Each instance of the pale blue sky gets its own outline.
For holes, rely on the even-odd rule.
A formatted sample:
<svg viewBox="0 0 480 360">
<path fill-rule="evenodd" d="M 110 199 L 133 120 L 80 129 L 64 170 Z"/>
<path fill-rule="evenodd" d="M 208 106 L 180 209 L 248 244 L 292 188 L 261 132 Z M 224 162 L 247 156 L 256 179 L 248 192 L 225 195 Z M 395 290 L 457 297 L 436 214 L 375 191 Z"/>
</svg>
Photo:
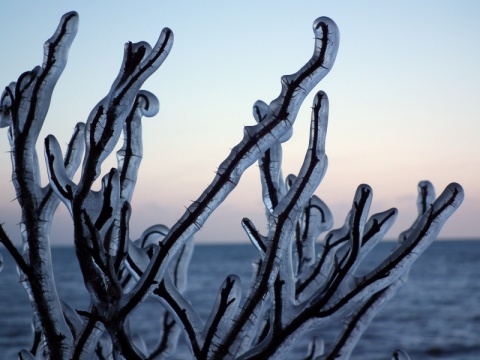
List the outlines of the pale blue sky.
<svg viewBox="0 0 480 360">
<path fill-rule="evenodd" d="M 106 94 L 121 62 L 124 42 L 145 40 L 153 44 L 162 28 L 168 25 L 176 36 L 171 56 L 143 87 L 159 96 L 161 107 L 159 115 L 144 121 L 144 159 L 133 203 L 132 234 L 136 238 L 145 227 L 155 223 L 172 224 L 211 181 L 217 166 L 241 138 L 243 125 L 254 124 L 250 109 L 257 98 L 268 102 L 279 94 L 281 75 L 296 72 L 310 57 L 313 50 L 312 22 L 319 16 L 329 16 L 339 25 L 341 35 L 340 48 L 334 68 L 317 89 L 326 91 L 330 99 L 330 116 L 327 143 L 329 170 L 317 193 L 331 208 L 338 226 L 343 222 L 358 183 L 369 183 L 374 191 L 373 212 L 396 206 L 400 212 L 397 223 L 387 237 L 395 237 L 414 219 L 417 182 L 426 179 L 431 180 L 439 193 L 453 180 L 463 185 L 467 199 L 440 234 L 443 238 L 480 237 L 480 70 L 480 21 L 480 1 L 239 1 L 66 1 L 30 2 L 9 0 L 0 3 L 0 39 L 2 46 L 0 61 L 0 80 L 2 88 L 42 61 L 42 45 L 50 37 L 63 13 L 75 9 L 80 15 L 79 31 L 71 49 L 68 65 L 57 87 L 42 137 L 52 132 L 63 145 L 68 140 L 76 122 L 85 120 L 92 107 Z M 197 237 L 201 241 L 247 241 L 239 225 L 242 217 L 250 217 L 260 229 L 265 225 L 257 170 L 255 166 L 247 171 L 237 189 L 217 211 Z M 13 236 L 19 218 L 11 182 L 6 130 L 2 128 L 0 136 L 0 219 Z M 310 95 L 298 117 L 292 140 L 284 146 L 284 173 L 298 172 L 307 145 L 311 100 Z M 52 234 L 55 242 L 70 238 L 69 231 L 63 228 L 67 215 L 62 206 Z"/>
</svg>

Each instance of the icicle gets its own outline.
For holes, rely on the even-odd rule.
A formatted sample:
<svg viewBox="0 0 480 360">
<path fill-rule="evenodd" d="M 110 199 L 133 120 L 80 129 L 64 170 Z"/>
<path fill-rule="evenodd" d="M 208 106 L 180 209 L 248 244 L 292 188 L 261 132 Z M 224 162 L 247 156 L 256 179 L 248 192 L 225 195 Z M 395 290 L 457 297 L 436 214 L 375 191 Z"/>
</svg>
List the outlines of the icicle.
<svg viewBox="0 0 480 360">
<path fill-rule="evenodd" d="M 254 225 L 252 221 L 246 218 L 243 218 L 241 224 L 242 226 L 247 235 L 252 243 L 259 251 L 263 259 L 266 251 L 266 247 L 265 242 L 268 239 L 264 236 L 262 236 Z"/>
<path fill-rule="evenodd" d="M 323 354 L 325 345 L 323 339 L 316 336 L 314 337 L 313 337 L 308 346 L 306 358 L 305 356 L 304 360 L 313 360 L 313 359 L 317 360 L 319 356 Z"/>
<path fill-rule="evenodd" d="M 410 358 L 408 354 L 403 350 L 401 349 L 396 349 L 392 355 L 392 356 L 391 360 L 410 360 Z"/>
<path fill-rule="evenodd" d="M 36 360 L 36 359 L 32 354 L 30 351 L 26 350 L 21 350 L 18 354 L 18 359 L 21 360 Z"/>
</svg>

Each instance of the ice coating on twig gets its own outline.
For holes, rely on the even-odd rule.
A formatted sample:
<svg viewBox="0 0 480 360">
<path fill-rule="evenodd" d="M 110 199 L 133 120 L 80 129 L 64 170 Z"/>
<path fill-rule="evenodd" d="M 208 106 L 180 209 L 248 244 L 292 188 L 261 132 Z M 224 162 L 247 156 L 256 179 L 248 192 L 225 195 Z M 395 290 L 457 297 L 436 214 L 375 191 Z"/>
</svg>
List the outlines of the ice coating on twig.
<svg viewBox="0 0 480 360">
<path fill-rule="evenodd" d="M 231 327 L 242 298 L 242 292 L 240 280 L 236 275 L 229 275 L 225 280 L 218 293 L 214 306 L 205 326 L 203 335 L 205 339 L 201 356 L 207 358 L 209 357 L 209 353 L 215 352 L 218 345 Z"/>
</svg>

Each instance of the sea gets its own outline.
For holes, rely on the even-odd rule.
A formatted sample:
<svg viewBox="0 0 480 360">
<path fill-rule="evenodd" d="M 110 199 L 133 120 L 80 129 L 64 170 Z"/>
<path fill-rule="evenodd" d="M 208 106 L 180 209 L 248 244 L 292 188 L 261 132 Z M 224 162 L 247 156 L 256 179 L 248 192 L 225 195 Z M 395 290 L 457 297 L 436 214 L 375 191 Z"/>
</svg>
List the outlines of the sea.
<svg viewBox="0 0 480 360">
<path fill-rule="evenodd" d="M 480 360 L 480 240 L 444 240 L 434 242 L 413 266 L 407 282 L 394 297 L 377 315 L 360 340 L 350 359 L 367 360 L 391 359 L 393 351 L 399 348 L 406 350 L 412 360 L 444 359 L 455 360 Z M 207 318 L 213 305 L 218 289 L 227 275 L 232 274 L 240 276 L 245 289 L 252 276 L 252 261 L 258 257 L 253 245 L 237 245 L 196 245 L 189 270 L 189 282 L 187 296 L 202 318 Z M 0 248 L 5 262 L 0 277 L 0 360 L 17 359 L 18 350 L 31 347 L 31 311 L 27 296 L 19 282 L 15 264 L 4 248 Z M 87 308 L 88 300 L 73 249 L 69 247 L 54 247 L 52 251 L 56 280 L 60 297 L 74 308 L 83 309 Z M 162 309 L 160 304 L 152 299 L 147 299 L 131 317 L 132 332 L 140 334 L 149 346 L 153 346 L 159 337 L 159 320 Z M 338 324 L 326 330 L 303 337 L 292 351 L 285 355 L 285 359 L 302 359 L 305 355 L 309 337 L 314 335 L 324 337 L 326 348 L 335 338 L 343 324 Z M 385 257 L 395 244 L 391 242 L 385 242 L 378 245 L 366 260 L 365 269 Z M 192 359 L 182 337 L 175 359 Z"/>
</svg>

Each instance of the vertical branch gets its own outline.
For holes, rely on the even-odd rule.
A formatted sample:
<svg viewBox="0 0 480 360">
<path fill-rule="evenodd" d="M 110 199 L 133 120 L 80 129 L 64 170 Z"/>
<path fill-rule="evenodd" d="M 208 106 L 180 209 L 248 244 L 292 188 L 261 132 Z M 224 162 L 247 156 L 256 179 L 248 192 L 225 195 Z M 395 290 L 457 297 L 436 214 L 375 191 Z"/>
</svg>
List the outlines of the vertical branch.
<svg viewBox="0 0 480 360">
<path fill-rule="evenodd" d="M 333 224 L 333 216 L 327 205 L 319 198 L 313 194 L 304 210 L 304 213 L 299 223 L 299 230 L 298 243 L 296 244 L 297 266 L 296 276 L 300 276 L 308 271 L 308 269 L 315 263 L 315 244 L 320 234 L 330 229 Z"/>
<path fill-rule="evenodd" d="M 76 34 L 78 23 L 78 16 L 74 11 L 63 16 L 54 34 L 44 45 L 44 63 L 21 75 L 16 83 L 9 84 L 2 95 L 0 110 L 0 126 L 8 126 L 12 163 L 12 178 L 18 200 L 22 210 L 21 230 L 24 250 L 23 261 L 16 259 L 25 279 L 25 287 L 30 296 L 34 314 L 34 324 L 37 332 L 41 333 L 47 353 L 53 358 L 61 359 L 68 358 L 72 345 L 72 336 L 63 316 L 54 281 L 49 240 L 50 226 L 59 200 L 52 197 L 49 187 L 42 189 L 35 145 L 49 108 L 54 87 L 65 67 L 70 46 Z M 76 168 L 75 159 L 67 157 L 63 160 L 73 174 Z M 76 147 L 75 134 L 70 143 L 70 147 Z"/>
<path fill-rule="evenodd" d="M 163 289 L 156 293 L 154 292 L 155 295 L 159 295 L 161 303 L 164 301 L 161 295 L 164 288 L 167 292 L 169 287 L 176 290 L 170 290 L 168 297 L 171 297 L 170 303 L 176 301 L 177 305 L 173 306 L 168 306 L 171 310 L 175 311 L 182 306 L 178 306 L 179 302 L 186 303 L 182 298 L 187 290 L 187 277 L 188 269 L 193 251 L 194 244 L 193 239 L 189 239 L 179 253 L 172 259 L 167 280 L 163 280 L 157 289 Z M 176 349 L 181 330 L 182 322 L 178 323 L 176 321 L 185 321 L 191 318 L 181 316 L 180 314 L 173 314 L 166 310 L 162 315 L 161 324 L 161 336 L 154 349 L 149 355 L 149 359 L 160 358 L 158 359 L 168 358 L 174 354 Z M 189 324 L 184 324 L 184 328 L 196 328 Z M 198 317 L 194 313 L 195 319 L 191 322 L 199 322 Z M 170 282 L 169 286 L 164 284 L 165 281 Z M 192 350 L 197 348 L 193 346 Z M 173 295 L 178 293 L 178 296 Z M 193 309 L 190 311 L 193 313 Z"/>
<path fill-rule="evenodd" d="M 253 285 L 252 291 L 235 320 L 234 326 L 230 330 L 216 354 L 216 359 L 238 350 L 240 334 L 246 332 L 255 320 L 259 306 L 276 279 L 279 271 L 284 252 L 288 249 L 297 221 L 306 203 L 324 176 L 327 164 L 325 152 L 325 142 L 328 118 L 328 99 L 325 93 L 320 91 L 316 96 L 313 104 L 309 147 L 298 176 L 286 194 L 274 210 L 270 218 L 270 229 L 265 258 L 261 265 L 258 276 Z"/>
<path fill-rule="evenodd" d="M 66 176 L 67 170 L 59 160 L 61 153 L 57 142 L 52 135 L 45 140 L 45 153 L 50 181 L 56 194 L 69 208 L 73 218 L 75 245 L 77 256 L 84 279 L 85 285 L 90 294 L 92 312 L 96 314 L 96 320 L 102 323 L 109 334 L 124 338 L 112 338 L 115 352 L 123 351 L 118 347 L 126 346 L 131 354 L 138 353 L 133 344 L 124 344 L 126 331 L 126 319 L 134 307 L 125 310 L 120 304 L 123 294 L 120 268 L 128 253 L 128 222 L 131 210 L 129 203 L 132 197 L 142 153 L 141 127 L 140 123 L 142 116 L 153 116 L 159 111 L 158 101 L 153 94 L 140 90 L 142 83 L 165 61 L 173 42 L 173 34 L 170 29 L 163 29 L 154 48 L 144 42 L 126 44 L 124 58 L 120 71 L 109 92 L 92 111 L 85 125 L 86 150 L 79 184 L 75 184 Z M 125 143 L 118 153 L 118 169 L 113 169 L 102 178 L 102 189 L 98 192 L 92 191 L 92 185 L 99 176 L 102 163 L 111 154 L 123 130 Z M 99 333 L 91 331 L 82 332 L 83 342 L 76 345 L 96 343 L 88 338 Z M 80 354 L 83 349 L 75 351 Z"/>
</svg>

